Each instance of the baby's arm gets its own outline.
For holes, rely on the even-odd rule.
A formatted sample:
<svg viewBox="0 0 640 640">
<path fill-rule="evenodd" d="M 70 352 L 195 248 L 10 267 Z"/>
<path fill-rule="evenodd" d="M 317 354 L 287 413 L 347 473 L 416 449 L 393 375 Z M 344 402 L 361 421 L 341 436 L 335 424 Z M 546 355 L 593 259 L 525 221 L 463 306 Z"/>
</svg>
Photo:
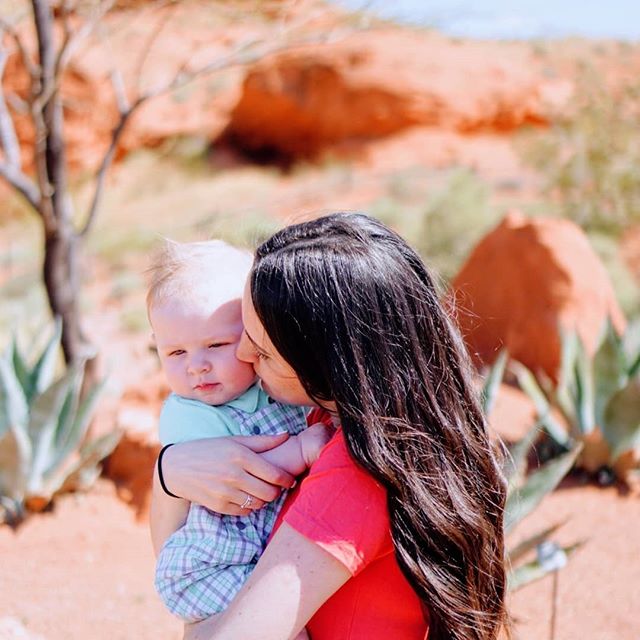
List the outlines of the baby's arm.
<svg viewBox="0 0 640 640">
<path fill-rule="evenodd" d="M 174 498 L 166 494 L 162 489 L 160 484 L 156 465 L 154 469 L 152 493 L 150 513 L 150 527 L 152 543 L 156 557 L 168 537 L 182 526 L 185 521 L 189 510 L 190 502 L 180 498 Z"/>
<path fill-rule="evenodd" d="M 262 457 L 272 464 L 283 469 L 292 475 L 296 476 L 301 474 L 316 460 L 324 446 L 329 442 L 335 431 L 332 427 L 328 427 L 320 422 L 312 425 L 297 435 L 292 436 L 282 444 L 268 451 L 261 453 Z"/>
</svg>

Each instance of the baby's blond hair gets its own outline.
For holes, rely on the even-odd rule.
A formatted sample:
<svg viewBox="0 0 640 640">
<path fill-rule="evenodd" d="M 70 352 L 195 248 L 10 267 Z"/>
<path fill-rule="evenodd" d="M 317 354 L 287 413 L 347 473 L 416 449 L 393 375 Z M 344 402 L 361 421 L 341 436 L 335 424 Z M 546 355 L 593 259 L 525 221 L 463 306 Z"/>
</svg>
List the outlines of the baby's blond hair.
<svg viewBox="0 0 640 640">
<path fill-rule="evenodd" d="M 250 253 L 232 246 L 220 240 L 183 243 L 165 239 L 162 246 L 155 254 L 148 272 L 149 284 L 146 301 L 148 312 L 157 305 L 180 303 L 205 303 L 215 307 L 231 299 L 241 297 L 244 285 L 252 264 L 252 257 Z"/>
</svg>

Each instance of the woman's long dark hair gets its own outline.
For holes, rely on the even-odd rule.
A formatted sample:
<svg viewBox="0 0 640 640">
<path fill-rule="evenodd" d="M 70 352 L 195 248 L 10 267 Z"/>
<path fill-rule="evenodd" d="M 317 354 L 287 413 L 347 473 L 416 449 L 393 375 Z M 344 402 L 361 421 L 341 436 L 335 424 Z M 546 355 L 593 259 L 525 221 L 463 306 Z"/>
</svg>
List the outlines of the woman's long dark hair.
<svg viewBox="0 0 640 640">
<path fill-rule="evenodd" d="M 505 622 L 505 584 L 503 518 L 506 487 L 491 448 L 463 343 L 441 305 L 432 278 L 419 256 L 396 234 L 376 220 L 362 214 L 335 214 L 282 229 L 258 248 L 251 276 L 251 296 L 257 313 L 276 349 L 296 371 L 308 394 L 319 402 L 335 400 L 350 455 L 386 488 L 393 543 L 398 563 L 429 614 L 430 640 L 494 640 Z"/>
</svg>

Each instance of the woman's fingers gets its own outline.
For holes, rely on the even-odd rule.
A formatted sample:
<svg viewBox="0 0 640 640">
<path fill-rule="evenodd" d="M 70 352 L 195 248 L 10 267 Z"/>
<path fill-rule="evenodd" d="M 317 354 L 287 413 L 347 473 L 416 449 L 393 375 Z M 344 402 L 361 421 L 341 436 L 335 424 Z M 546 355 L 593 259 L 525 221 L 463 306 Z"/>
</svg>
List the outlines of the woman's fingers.
<svg viewBox="0 0 640 640">
<path fill-rule="evenodd" d="M 287 439 L 281 436 L 253 436 L 244 438 L 216 438 L 192 441 L 174 445 L 166 450 L 162 462 L 165 483 L 171 492 L 192 502 L 198 503 L 216 512 L 233 515 L 245 515 L 248 511 L 239 507 L 245 502 L 247 494 L 253 497 L 252 508 L 260 508 L 265 502 L 275 499 L 280 493 L 282 487 L 290 487 L 295 478 L 264 460 L 246 445 L 267 450 Z"/>
<path fill-rule="evenodd" d="M 283 433 L 272 435 L 238 436 L 232 436 L 230 439 L 248 448 L 257 453 L 263 452 L 272 449 L 286 441 L 290 435 L 286 432 L 281 432 Z"/>
<path fill-rule="evenodd" d="M 279 494 L 267 489 L 266 485 L 273 485 L 287 489 L 295 484 L 295 477 L 280 468 L 275 466 L 259 455 L 253 447 L 259 447 L 261 451 L 265 451 L 281 444 L 287 439 L 279 436 L 248 436 L 244 437 L 233 437 L 234 441 L 243 446 L 242 457 L 238 462 L 245 472 L 259 480 L 258 486 L 262 487 L 262 491 L 268 490 L 267 495 L 262 495 L 262 492 L 255 494 L 267 501 L 273 500 Z M 277 442 L 272 446 L 265 446 L 265 443 L 272 443 Z M 241 488 L 249 490 L 249 487 L 242 486 Z"/>
</svg>

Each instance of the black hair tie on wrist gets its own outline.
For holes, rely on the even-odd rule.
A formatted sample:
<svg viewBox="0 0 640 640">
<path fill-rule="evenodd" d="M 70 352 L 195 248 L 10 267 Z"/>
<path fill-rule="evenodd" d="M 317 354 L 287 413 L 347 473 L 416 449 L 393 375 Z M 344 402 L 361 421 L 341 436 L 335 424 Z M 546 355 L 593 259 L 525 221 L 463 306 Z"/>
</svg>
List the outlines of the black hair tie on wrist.
<svg viewBox="0 0 640 640">
<path fill-rule="evenodd" d="M 171 443 L 162 447 L 159 453 L 158 458 L 157 464 L 159 481 L 164 492 L 169 496 L 178 499 L 182 499 L 170 491 L 167 487 L 164 480 L 162 469 L 162 458 L 167 449 L 171 447 L 176 443 Z"/>
</svg>

